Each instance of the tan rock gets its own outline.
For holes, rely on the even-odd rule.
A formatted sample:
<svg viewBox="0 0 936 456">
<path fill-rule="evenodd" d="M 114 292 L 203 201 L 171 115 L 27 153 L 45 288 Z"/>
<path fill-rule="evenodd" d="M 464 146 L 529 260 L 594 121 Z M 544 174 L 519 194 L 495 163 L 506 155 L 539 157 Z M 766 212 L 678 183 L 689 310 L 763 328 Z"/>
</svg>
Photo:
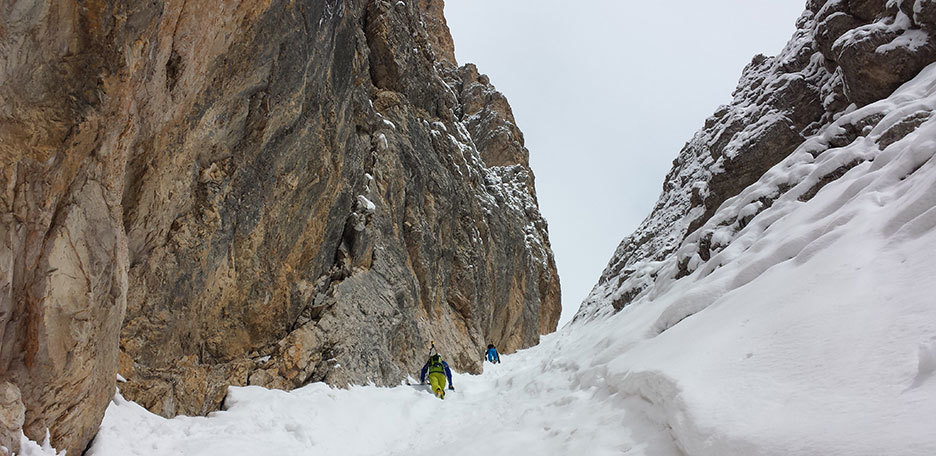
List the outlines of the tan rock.
<svg viewBox="0 0 936 456">
<path fill-rule="evenodd" d="M 454 44 L 444 14 L 444 0 L 418 0 L 421 13 L 427 28 L 429 40 L 437 60 L 453 65 L 457 65 L 454 49 Z"/>
<path fill-rule="evenodd" d="M 25 407 L 22 402 L 20 391 L 16 386 L 8 382 L 0 383 L 0 447 L 6 447 L 11 453 L 15 453 L 19 451 L 20 436 L 25 419 Z"/>
<path fill-rule="evenodd" d="M 430 341 L 446 352 L 458 370 L 478 371 L 480 350 L 491 340 L 508 351 L 537 343 L 540 334 L 553 330 L 559 315 L 558 280 L 523 143 L 505 98 L 482 77 L 462 83 L 440 1 L 398 2 L 351 0 L 339 8 L 322 1 L 267 1 L 50 2 L 25 0 L 0 7 L 0 228 L 0 379 L 21 389 L 26 435 L 37 440 L 50 427 L 53 446 L 80 455 L 96 430 L 120 372 L 122 394 L 163 415 L 201 415 L 219 408 L 229 385 L 257 384 L 290 389 L 309 382 L 394 384 L 417 371 Z M 466 105 L 491 117 L 473 125 L 459 118 Z"/>
<path fill-rule="evenodd" d="M 459 99 L 463 108 L 461 116 L 479 149 L 486 166 L 507 166 L 519 164 L 529 169 L 529 153 L 525 147 L 523 135 L 517 126 L 510 106 L 505 96 L 494 88 L 487 76 L 479 73 L 475 65 L 468 64 L 458 69 L 462 84 Z"/>
</svg>

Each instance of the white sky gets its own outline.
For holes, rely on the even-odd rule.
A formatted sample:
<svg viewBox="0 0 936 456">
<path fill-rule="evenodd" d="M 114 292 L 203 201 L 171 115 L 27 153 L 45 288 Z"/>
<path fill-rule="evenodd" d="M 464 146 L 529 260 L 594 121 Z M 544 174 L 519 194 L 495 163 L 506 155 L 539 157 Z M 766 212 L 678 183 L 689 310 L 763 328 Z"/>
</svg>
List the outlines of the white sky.
<svg viewBox="0 0 936 456">
<path fill-rule="evenodd" d="M 666 2 L 622 0 L 446 0 L 446 18 L 453 34 L 458 63 L 475 63 L 508 98 L 530 153 L 541 210 L 548 222 L 562 286 L 563 314 L 560 325 L 570 320 L 604 269 L 618 243 L 648 215 L 661 191 L 663 178 L 683 145 L 719 105 L 729 102 L 742 70 L 755 54 L 776 55 L 793 34 L 795 21 L 804 10 L 805 0 L 671 0 Z"/>
</svg>

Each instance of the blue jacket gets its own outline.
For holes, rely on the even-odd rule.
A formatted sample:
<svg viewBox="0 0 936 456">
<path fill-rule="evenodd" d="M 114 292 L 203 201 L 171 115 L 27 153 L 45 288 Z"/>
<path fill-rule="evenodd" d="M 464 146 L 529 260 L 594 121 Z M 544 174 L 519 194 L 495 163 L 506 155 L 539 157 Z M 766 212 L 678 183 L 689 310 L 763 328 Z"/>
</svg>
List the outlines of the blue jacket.
<svg viewBox="0 0 936 456">
<path fill-rule="evenodd" d="M 453 386 L 451 371 L 446 361 L 442 361 L 443 368 L 449 384 L 451 386 Z M 426 378 L 427 372 L 432 361 L 428 361 L 423 367 L 421 371 L 420 382 L 424 383 Z"/>
<path fill-rule="evenodd" d="M 496 349 L 497 348 L 489 348 L 486 353 L 486 357 L 488 361 L 494 363 L 498 363 L 500 362 L 498 353 Z"/>
</svg>

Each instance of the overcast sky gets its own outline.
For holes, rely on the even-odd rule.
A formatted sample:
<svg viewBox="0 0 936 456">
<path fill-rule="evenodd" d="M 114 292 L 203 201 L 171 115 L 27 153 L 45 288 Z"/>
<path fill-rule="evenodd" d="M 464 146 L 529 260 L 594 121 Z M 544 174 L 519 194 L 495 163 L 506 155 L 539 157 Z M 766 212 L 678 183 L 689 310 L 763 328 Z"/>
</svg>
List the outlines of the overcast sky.
<svg viewBox="0 0 936 456">
<path fill-rule="evenodd" d="M 446 16 L 453 35 L 458 63 L 476 63 L 510 102 L 529 151 L 541 210 L 547 220 L 562 286 L 563 316 L 560 325 L 571 319 L 605 267 L 618 243 L 648 215 L 661 191 L 663 179 L 678 151 L 719 105 L 729 102 L 742 70 L 755 54 L 776 55 L 793 34 L 795 22 L 804 9 L 805 0 L 670 0 L 665 2 L 624 0 L 446 0 Z"/>
</svg>

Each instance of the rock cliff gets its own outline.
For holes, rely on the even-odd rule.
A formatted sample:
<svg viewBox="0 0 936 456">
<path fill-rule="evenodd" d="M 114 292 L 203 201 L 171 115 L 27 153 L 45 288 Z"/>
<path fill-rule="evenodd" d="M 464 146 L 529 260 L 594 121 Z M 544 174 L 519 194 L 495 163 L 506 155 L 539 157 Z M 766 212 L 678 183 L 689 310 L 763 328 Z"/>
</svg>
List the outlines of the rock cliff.
<svg viewBox="0 0 936 456">
<path fill-rule="evenodd" d="M 675 260 L 677 273 L 671 280 L 687 276 L 726 245 L 734 234 L 794 186 L 792 182 L 762 196 L 743 212 L 730 217 L 712 218 L 723 203 L 739 194 L 811 137 L 832 128 L 837 132 L 824 149 L 844 146 L 868 134 L 883 115 L 832 123 L 858 108 L 886 97 L 936 59 L 936 2 L 929 0 L 809 0 L 792 39 L 776 57 L 756 56 L 744 71 L 731 103 L 718 109 L 680 152 L 664 182 L 663 191 L 653 211 L 634 232 L 622 241 L 594 289 L 583 303 L 575 319 L 588 318 L 618 310 L 657 287 L 666 265 Z M 860 162 L 854 160 L 829 171 L 811 190 L 797 197 L 808 200 L 824 185 Z M 907 128 L 894 134 L 905 135 L 914 128 Z M 913 127 L 921 124 L 925 117 L 914 120 Z"/>
<path fill-rule="evenodd" d="M 202 414 L 220 407 L 228 384 L 291 388 L 310 382 L 395 384 L 418 371 L 431 340 L 459 370 L 479 371 L 482 348 L 491 341 L 508 352 L 537 343 L 539 335 L 554 331 L 560 313 L 559 284 L 545 223 L 538 210 L 529 156 L 506 100 L 474 66 L 457 67 L 440 0 L 399 1 L 277 0 L 215 1 L 173 0 L 142 2 L 26 0 L 0 3 L 0 383 L 2 389 L 0 444 L 14 443 L 19 424 L 33 440 L 50 428 L 54 446 L 79 455 L 94 433 L 121 373 L 121 393 L 162 415 Z"/>
</svg>

